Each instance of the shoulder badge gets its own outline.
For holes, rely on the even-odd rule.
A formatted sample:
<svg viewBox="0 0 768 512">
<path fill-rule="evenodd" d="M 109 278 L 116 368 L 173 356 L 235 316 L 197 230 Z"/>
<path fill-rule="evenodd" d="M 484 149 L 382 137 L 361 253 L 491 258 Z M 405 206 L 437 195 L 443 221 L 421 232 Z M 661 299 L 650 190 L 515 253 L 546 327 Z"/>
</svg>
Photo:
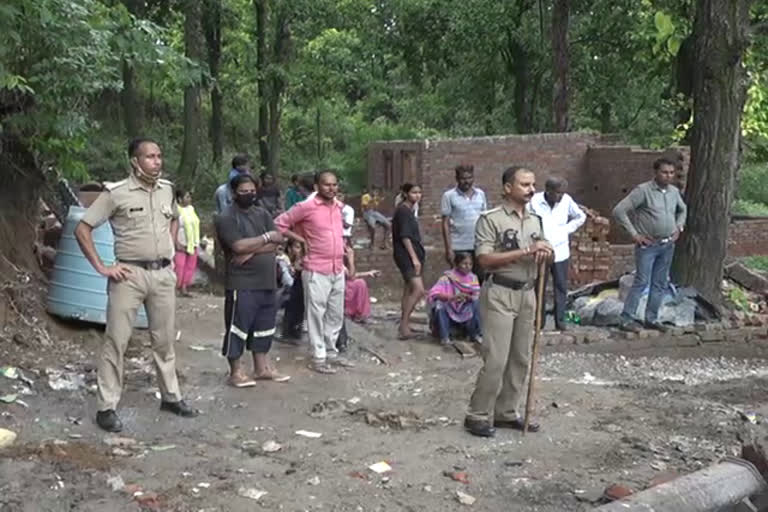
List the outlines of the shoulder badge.
<svg viewBox="0 0 768 512">
<path fill-rule="evenodd" d="M 479 215 L 484 216 L 500 211 L 503 208 L 499 207 L 496 207 L 484 211 Z"/>
<path fill-rule="evenodd" d="M 115 182 L 105 182 L 104 185 L 105 189 L 110 192 L 120 187 L 125 185 L 128 181 L 127 179 L 125 179 Z"/>
</svg>

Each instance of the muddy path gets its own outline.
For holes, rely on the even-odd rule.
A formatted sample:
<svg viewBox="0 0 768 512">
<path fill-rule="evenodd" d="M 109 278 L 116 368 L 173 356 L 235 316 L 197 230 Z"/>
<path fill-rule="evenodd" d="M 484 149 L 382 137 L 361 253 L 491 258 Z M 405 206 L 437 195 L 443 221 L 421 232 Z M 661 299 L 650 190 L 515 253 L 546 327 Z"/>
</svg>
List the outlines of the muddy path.
<svg viewBox="0 0 768 512">
<path fill-rule="evenodd" d="M 18 433 L 16 443 L 0 452 L 0 511 L 102 511 L 171 510 L 178 511 L 323 510 L 340 511 L 503 510 L 537 511 L 590 510 L 607 485 L 618 482 L 638 490 L 665 473 L 694 471 L 738 450 L 737 432 L 744 421 L 740 411 L 768 414 L 768 403 L 763 394 L 768 376 L 765 345 L 753 343 L 688 349 L 629 351 L 623 353 L 545 352 L 542 357 L 536 414 L 543 432 L 522 437 L 519 432 L 500 431 L 492 441 L 470 437 L 460 428 L 480 359 L 465 359 L 432 343 L 395 341 L 395 324 L 383 316 L 386 306 L 376 305 L 380 318 L 371 326 L 348 326 L 355 343 L 349 353 L 358 366 L 334 376 L 315 375 L 307 367 L 307 347 L 276 343 L 273 354 L 281 371 L 294 377 L 286 384 L 260 382 L 256 388 L 237 390 L 225 386 L 226 362 L 220 355 L 222 299 L 208 295 L 180 301 L 177 357 L 185 398 L 203 413 L 191 421 L 159 412 L 153 373 L 143 333 L 133 339 L 126 367 L 126 389 L 119 413 L 126 427 L 118 440 L 95 427 L 93 353 L 101 339 L 98 330 L 68 330 L 57 345 L 42 351 L 20 345 L 2 346 L 0 365 L 12 364 L 35 383 L 30 386 L 20 380 L 0 377 L 0 396 L 14 394 L 27 405 L 0 403 L 0 426 Z M 50 380 L 72 378 L 74 390 L 51 390 Z M 368 467 L 385 461 L 392 469 L 379 475 Z M 471 506 L 459 502 L 457 490 L 477 500 Z M 318 439 L 297 435 L 300 430 L 322 434 Z M 362 349 L 363 345 L 383 357 L 389 365 Z M 444 473 L 452 472 L 468 483 L 453 480 Z"/>
</svg>

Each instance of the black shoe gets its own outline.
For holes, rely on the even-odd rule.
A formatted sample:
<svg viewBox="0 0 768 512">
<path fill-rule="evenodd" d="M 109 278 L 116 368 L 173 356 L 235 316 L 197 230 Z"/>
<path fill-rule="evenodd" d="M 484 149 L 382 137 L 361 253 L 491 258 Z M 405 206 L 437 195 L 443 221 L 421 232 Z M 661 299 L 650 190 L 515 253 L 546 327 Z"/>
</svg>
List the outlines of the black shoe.
<svg viewBox="0 0 768 512">
<path fill-rule="evenodd" d="M 518 418 L 514 420 L 494 420 L 494 426 L 498 428 L 505 428 L 523 431 L 524 427 L 524 422 Z M 528 431 L 533 433 L 538 432 L 541 428 L 539 424 L 531 422 L 528 426 Z"/>
<path fill-rule="evenodd" d="M 160 410 L 170 412 L 179 416 L 189 418 L 195 417 L 200 413 L 196 410 L 191 408 L 182 400 L 177 402 L 173 402 L 161 401 Z"/>
<path fill-rule="evenodd" d="M 633 320 L 629 320 L 625 321 L 623 320 L 619 326 L 620 330 L 627 332 L 638 333 L 642 330 L 639 324 Z"/>
<path fill-rule="evenodd" d="M 669 330 L 669 328 L 663 324 L 658 322 L 645 322 L 645 325 L 644 323 L 645 328 L 650 329 L 656 330 L 662 333 L 667 333 Z"/>
<path fill-rule="evenodd" d="M 465 430 L 474 436 L 490 438 L 495 436 L 495 429 L 488 423 L 483 421 L 471 420 L 467 418 L 464 423 Z"/>
<path fill-rule="evenodd" d="M 122 431 L 123 427 L 122 423 L 114 410 L 111 409 L 97 412 L 96 421 L 100 428 L 108 432 L 117 433 Z"/>
</svg>

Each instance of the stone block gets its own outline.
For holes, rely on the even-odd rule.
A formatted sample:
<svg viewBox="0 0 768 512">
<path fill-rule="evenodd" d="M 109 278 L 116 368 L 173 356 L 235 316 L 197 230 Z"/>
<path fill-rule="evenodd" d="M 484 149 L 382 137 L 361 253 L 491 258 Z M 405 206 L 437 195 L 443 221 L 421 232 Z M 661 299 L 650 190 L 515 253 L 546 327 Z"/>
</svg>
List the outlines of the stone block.
<svg viewBox="0 0 768 512">
<path fill-rule="evenodd" d="M 738 329 L 732 329 L 724 332 L 726 341 L 735 342 L 746 342 L 750 339 L 752 334 L 748 328 L 740 328 Z"/>
<path fill-rule="evenodd" d="M 756 271 L 751 270 L 741 263 L 737 262 L 725 267 L 725 274 L 732 280 L 751 291 L 759 293 L 768 293 L 768 277 Z"/>
<path fill-rule="evenodd" d="M 706 330 L 708 331 L 699 332 L 698 336 L 701 341 L 706 343 L 723 341 L 725 338 L 725 333 L 721 330 Z"/>
<path fill-rule="evenodd" d="M 674 346 L 683 347 L 694 347 L 699 345 L 700 341 L 698 336 L 694 334 L 686 334 L 674 337 L 670 341 Z"/>
</svg>

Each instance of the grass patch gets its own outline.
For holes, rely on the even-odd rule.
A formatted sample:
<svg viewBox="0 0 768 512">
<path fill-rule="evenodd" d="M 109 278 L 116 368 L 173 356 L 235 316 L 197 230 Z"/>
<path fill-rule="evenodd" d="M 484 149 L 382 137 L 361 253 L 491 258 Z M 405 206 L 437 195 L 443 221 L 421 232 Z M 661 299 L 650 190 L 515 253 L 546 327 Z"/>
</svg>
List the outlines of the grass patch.
<svg viewBox="0 0 768 512">
<path fill-rule="evenodd" d="M 733 202 L 731 210 L 732 214 L 738 215 L 757 216 L 768 216 L 768 204 L 742 199 L 738 199 Z"/>
<path fill-rule="evenodd" d="M 742 262 L 748 267 L 754 270 L 764 272 L 768 272 L 768 256 L 750 256 L 743 259 L 742 258 Z"/>
</svg>

